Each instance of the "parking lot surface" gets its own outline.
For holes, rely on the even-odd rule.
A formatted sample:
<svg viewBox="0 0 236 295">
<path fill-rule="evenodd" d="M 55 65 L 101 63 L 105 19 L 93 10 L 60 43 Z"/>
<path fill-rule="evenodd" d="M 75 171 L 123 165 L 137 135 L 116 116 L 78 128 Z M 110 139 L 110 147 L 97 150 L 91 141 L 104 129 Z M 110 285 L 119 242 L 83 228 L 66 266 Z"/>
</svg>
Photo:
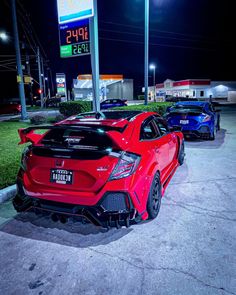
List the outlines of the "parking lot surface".
<svg viewBox="0 0 236 295">
<path fill-rule="evenodd" d="M 127 228 L 108 230 L 97 228 L 89 224 L 63 224 L 55 223 L 44 217 L 37 217 L 31 213 L 15 214 L 10 201 L 0 206 L 0 294 L 41 294 L 87 294 L 127 294 L 179 295 L 236 294 L 236 147 L 236 109 L 232 107 L 225 107 L 221 115 L 221 130 L 217 134 L 215 141 L 186 141 L 186 160 L 183 166 L 179 167 L 169 186 L 166 191 L 158 218 L 153 221 L 149 221 Z"/>
</svg>

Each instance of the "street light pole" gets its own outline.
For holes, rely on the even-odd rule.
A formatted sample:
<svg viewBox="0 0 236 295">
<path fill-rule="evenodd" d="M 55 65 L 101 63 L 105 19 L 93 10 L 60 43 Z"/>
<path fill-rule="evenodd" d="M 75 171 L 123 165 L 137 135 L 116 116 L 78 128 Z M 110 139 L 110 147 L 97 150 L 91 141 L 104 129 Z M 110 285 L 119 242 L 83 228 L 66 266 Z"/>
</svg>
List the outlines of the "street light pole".
<svg viewBox="0 0 236 295">
<path fill-rule="evenodd" d="M 39 86 L 42 91 L 43 84 L 42 83 L 42 77 L 41 66 L 40 51 L 38 46 L 37 49 L 37 58 L 38 68 L 39 82 Z M 41 107 L 42 109 L 44 105 L 43 98 L 43 94 L 41 90 L 40 93 L 40 99 L 41 103 Z"/>
<path fill-rule="evenodd" d="M 148 103 L 148 79 L 149 61 L 149 0 L 145 0 L 145 63 L 144 68 L 145 76 L 144 80 L 145 88 L 145 105 L 149 104 Z"/>
<path fill-rule="evenodd" d="M 156 82 L 155 77 L 156 65 L 155 64 L 151 64 L 150 66 L 150 70 L 153 70 L 153 82 L 154 96 L 154 102 L 156 99 L 156 91 L 155 86 Z"/>
<path fill-rule="evenodd" d="M 21 56 L 19 43 L 18 28 L 17 24 L 16 5 L 15 0 L 11 0 L 12 8 L 13 27 L 14 37 L 15 48 L 16 52 L 17 72 L 18 83 L 19 93 L 21 104 L 21 118 L 22 120 L 26 120 L 28 119 L 28 115 L 26 109 L 26 104 L 24 86 L 24 80 L 21 61 Z"/>
<path fill-rule="evenodd" d="M 97 4 L 97 0 L 93 0 L 94 2 L 94 17 L 90 18 L 90 25 L 91 45 L 91 59 L 92 71 L 93 91 L 93 110 L 99 113 L 100 109 L 100 88 L 99 81 L 100 83 L 99 64 L 99 49 L 98 28 L 98 19 Z"/>
</svg>

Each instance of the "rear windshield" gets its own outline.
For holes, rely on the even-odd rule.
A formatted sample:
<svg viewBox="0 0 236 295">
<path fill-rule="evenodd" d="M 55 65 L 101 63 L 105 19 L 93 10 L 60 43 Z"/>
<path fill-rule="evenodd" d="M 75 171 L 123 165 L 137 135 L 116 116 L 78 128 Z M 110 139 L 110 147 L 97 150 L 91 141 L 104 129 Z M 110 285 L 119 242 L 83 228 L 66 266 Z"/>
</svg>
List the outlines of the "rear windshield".
<svg viewBox="0 0 236 295">
<path fill-rule="evenodd" d="M 194 112 L 198 113 L 201 113 L 203 111 L 203 107 L 199 106 L 191 105 L 176 105 L 178 106 L 174 106 L 170 108 L 170 112 L 178 113 L 187 112 L 196 113 Z"/>
<path fill-rule="evenodd" d="M 48 146 L 71 148 L 75 149 L 91 151 L 99 151 L 113 148 L 112 147 L 112 143 L 111 139 L 107 136 L 103 130 L 94 131 L 82 130 L 62 129 L 53 129 L 47 132 L 41 141 L 41 144 Z"/>
<path fill-rule="evenodd" d="M 77 118 L 79 119 L 89 117 L 89 118 L 94 117 L 94 118 L 98 115 L 99 118 L 108 119 L 125 119 L 129 120 L 135 116 L 143 112 L 139 111 L 104 111 L 99 113 L 102 115 L 97 114 L 93 112 L 89 113 L 83 113 L 78 115 Z"/>
</svg>

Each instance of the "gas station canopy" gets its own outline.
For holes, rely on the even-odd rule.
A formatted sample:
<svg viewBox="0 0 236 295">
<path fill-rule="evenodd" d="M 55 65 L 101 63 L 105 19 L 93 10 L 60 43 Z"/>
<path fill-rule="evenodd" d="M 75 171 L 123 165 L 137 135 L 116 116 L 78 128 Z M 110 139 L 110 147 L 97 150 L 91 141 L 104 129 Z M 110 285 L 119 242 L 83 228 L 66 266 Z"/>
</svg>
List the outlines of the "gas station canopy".
<svg viewBox="0 0 236 295">
<path fill-rule="evenodd" d="M 100 81 L 99 79 L 100 87 L 100 88 L 109 86 L 110 85 L 118 82 L 123 81 L 123 75 L 100 75 Z M 73 86 L 76 88 L 83 89 L 92 89 L 92 75 L 80 75 L 77 77 L 77 81 L 75 85 Z"/>
</svg>

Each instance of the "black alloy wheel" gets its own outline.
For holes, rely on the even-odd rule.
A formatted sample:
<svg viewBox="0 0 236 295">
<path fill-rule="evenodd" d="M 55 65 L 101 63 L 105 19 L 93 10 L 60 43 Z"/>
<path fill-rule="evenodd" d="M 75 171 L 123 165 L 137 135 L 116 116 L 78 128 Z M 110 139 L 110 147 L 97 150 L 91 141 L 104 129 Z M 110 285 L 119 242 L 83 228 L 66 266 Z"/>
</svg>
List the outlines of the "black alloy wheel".
<svg viewBox="0 0 236 295">
<path fill-rule="evenodd" d="M 184 142 L 182 142 L 179 153 L 178 157 L 178 161 L 180 166 L 183 165 L 185 156 L 185 147 Z"/>
<path fill-rule="evenodd" d="M 159 212 L 161 204 L 161 197 L 162 199 L 161 192 L 161 187 L 159 173 L 156 173 L 153 180 L 149 194 L 148 200 L 147 203 L 147 210 L 149 217 L 149 219 L 153 219 L 156 218 Z"/>
</svg>

